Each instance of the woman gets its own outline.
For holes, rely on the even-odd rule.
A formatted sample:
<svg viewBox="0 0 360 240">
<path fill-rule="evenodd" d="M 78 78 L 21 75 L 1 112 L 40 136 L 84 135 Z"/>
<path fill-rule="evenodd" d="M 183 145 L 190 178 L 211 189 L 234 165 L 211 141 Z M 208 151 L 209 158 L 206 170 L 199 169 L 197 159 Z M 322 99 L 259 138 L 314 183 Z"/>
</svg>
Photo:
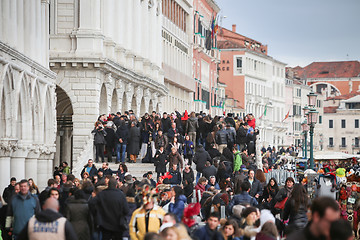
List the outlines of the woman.
<svg viewBox="0 0 360 240">
<path fill-rule="evenodd" d="M 293 189 L 293 187 L 295 183 L 294 179 L 292 177 L 288 177 L 285 182 L 285 187 L 280 190 L 279 191 L 275 197 L 275 204 L 279 202 L 279 203 L 286 199 L 286 198 L 290 197 L 290 195 Z M 273 213 L 275 216 L 279 211 L 280 210 L 273 209 L 274 210 Z"/>
<path fill-rule="evenodd" d="M 275 178 L 271 178 L 268 184 L 264 187 L 263 194 L 263 202 L 264 208 L 271 209 L 274 207 L 275 203 L 275 197 L 279 191 L 279 187 L 277 183 Z"/>
<path fill-rule="evenodd" d="M 214 146 L 217 146 L 216 141 L 216 137 L 215 139 L 216 134 L 219 129 L 217 125 L 214 125 L 212 129 L 213 131 L 208 134 L 206 138 L 206 146 L 210 147 L 213 143 Z"/>
<path fill-rule="evenodd" d="M 255 178 L 260 181 L 260 182 L 261 187 L 263 190 L 266 185 L 266 177 L 263 171 L 259 169 L 257 169 L 255 173 Z M 263 197 L 261 196 L 259 196 L 258 201 L 260 204 L 262 201 Z"/>
<path fill-rule="evenodd" d="M 200 190 L 200 194 L 202 198 L 203 193 L 205 190 L 206 185 L 208 184 L 208 180 L 204 177 L 200 177 L 198 181 L 196 186 L 195 186 L 197 201 L 199 202 L 200 200 L 198 195 L 198 191 Z"/>
<path fill-rule="evenodd" d="M 92 219 L 87 200 L 86 201 L 86 196 L 83 190 L 75 190 L 74 195 L 68 198 L 67 208 L 66 213 L 66 217 L 72 224 L 77 235 L 79 240 L 86 240 L 91 239 L 92 233 L 92 225 L 93 227 Z"/>
<path fill-rule="evenodd" d="M 29 178 L 28 180 L 30 187 L 30 193 L 34 195 L 39 195 L 39 190 L 38 188 L 34 182 L 32 178 Z"/>
<path fill-rule="evenodd" d="M 187 203 L 191 203 L 191 199 L 193 192 L 194 186 L 193 181 L 194 183 L 194 173 L 190 165 L 185 165 L 185 167 L 183 171 L 183 178 L 184 194 L 187 198 Z"/>
<path fill-rule="evenodd" d="M 119 179 L 120 182 L 124 182 L 125 175 L 128 171 L 128 169 L 125 163 L 120 163 L 117 171 L 117 175 Z"/>
<path fill-rule="evenodd" d="M 307 212 L 308 208 L 309 200 L 308 196 L 304 187 L 302 184 L 295 184 L 291 193 L 290 197 L 287 201 L 285 205 L 283 216 L 283 220 L 285 220 L 289 219 L 288 227 L 285 231 L 287 235 L 294 231 L 295 230 L 299 230 L 305 228 L 306 224 L 308 223 Z"/>
<path fill-rule="evenodd" d="M 237 237 L 238 229 L 238 223 L 233 219 L 228 219 L 222 227 L 221 230 L 222 235 L 224 240 L 241 240 L 239 239 L 241 238 Z"/>
<path fill-rule="evenodd" d="M 128 141 L 128 145 L 127 149 L 128 153 L 130 156 L 130 162 L 132 163 L 136 163 L 136 159 L 138 154 L 139 154 L 140 148 L 140 129 L 137 127 L 135 121 L 131 122 L 131 126 L 129 132 Z"/>
<path fill-rule="evenodd" d="M 95 162 L 98 163 L 99 159 L 100 156 L 101 158 L 103 163 L 105 161 L 104 158 L 104 147 L 106 144 L 105 136 L 107 135 L 106 131 L 104 129 L 103 124 L 99 121 L 98 120 L 95 124 L 95 127 L 92 132 L 94 135 L 94 143 L 96 150 L 96 155 Z"/>
<path fill-rule="evenodd" d="M 171 140 L 171 142 L 169 142 L 168 147 L 168 153 L 170 153 L 172 148 L 175 147 L 180 155 L 182 154 L 182 145 L 178 142 L 178 138 L 177 137 L 173 137 Z"/>
<path fill-rule="evenodd" d="M 177 217 L 178 222 L 180 222 L 183 216 L 184 208 L 185 208 L 185 204 L 187 201 L 186 197 L 183 194 L 183 189 L 179 186 L 173 186 L 171 190 L 171 197 L 169 207 L 169 212 L 175 214 Z"/>
<path fill-rule="evenodd" d="M 194 154 L 194 145 L 193 141 L 190 141 L 190 136 L 186 134 L 184 144 L 183 143 L 184 156 L 185 162 L 189 164 L 191 167 L 192 163 L 192 159 Z"/>
<path fill-rule="evenodd" d="M 269 221 L 265 223 L 264 224 L 261 229 L 261 230 L 256 236 L 256 240 L 277 240 L 279 235 L 278 232 L 277 228 L 274 222 Z"/>
<path fill-rule="evenodd" d="M 81 181 L 77 178 L 75 178 L 74 181 L 74 187 L 76 188 L 80 188 L 81 187 L 80 182 Z"/>
<path fill-rule="evenodd" d="M 174 226 L 170 227 L 168 227 L 163 230 L 160 234 L 161 239 L 166 240 L 180 240 L 180 235 L 178 229 Z"/>
<path fill-rule="evenodd" d="M 154 159 L 155 171 L 157 174 L 157 179 L 158 181 L 160 176 L 164 176 L 166 172 L 167 159 L 166 159 L 167 157 L 163 146 L 159 146 L 161 147 L 156 151 Z"/>
<path fill-rule="evenodd" d="M 255 224 L 259 217 L 259 214 L 257 208 L 253 207 L 248 207 L 244 209 L 241 214 L 242 216 L 242 221 L 239 226 L 240 228 L 240 232 L 241 232 L 243 236 L 243 240 L 250 240 L 255 234 L 256 236 L 255 228 Z"/>
</svg>

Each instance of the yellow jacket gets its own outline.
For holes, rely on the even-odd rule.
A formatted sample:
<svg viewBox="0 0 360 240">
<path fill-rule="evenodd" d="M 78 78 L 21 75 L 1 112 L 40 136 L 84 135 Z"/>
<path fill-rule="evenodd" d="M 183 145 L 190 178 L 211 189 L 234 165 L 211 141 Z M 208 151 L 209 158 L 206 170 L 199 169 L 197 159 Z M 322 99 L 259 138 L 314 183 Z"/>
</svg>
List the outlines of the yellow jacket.
<svg viewBox="0 0 360 240">
<path fill-rule="evenodd" d="M 163 218 L 165 214 L 165 212 L 162 208 L 158 206 L 154 206 L 154 207 L 150 212 L 149 214 L 148 229 L 146 229 L 146 224 L 145 219 L 146 213 L 145 208 L 141 207 L 135 210 L 132 215 L 131 219 L 129 223 L 129 230 L 130 238 L 133 240 L 143 240 L 146 233 L 149 232 L 158 232 L 162 223 Z"/>
</svg>

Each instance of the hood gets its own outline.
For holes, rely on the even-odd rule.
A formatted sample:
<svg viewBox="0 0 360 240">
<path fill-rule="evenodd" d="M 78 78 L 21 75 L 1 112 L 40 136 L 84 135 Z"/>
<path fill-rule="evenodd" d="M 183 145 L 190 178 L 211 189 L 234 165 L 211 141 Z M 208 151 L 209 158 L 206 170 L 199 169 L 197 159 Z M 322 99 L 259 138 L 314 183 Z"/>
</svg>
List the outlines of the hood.
<svg viewBox="0 0 360 240">
<path fill-rule="evenodd" d="M 196 117 L 191 117 L 187 120 L 194 122 L 198 120 L 197 119 Z"/>
<path fill-rule="evenodd" d="M 249 237 L 247 238 L 255 237 L 258 232 L 260 232 L 260 230 L 259 229 L 254 227 L 255 226 L 246 226 L 244 230 L 244 236 Z"/>
<path fill-rule="evenodd" d="M 205 152 L 205 150 L 202 145 L 198 146 L 197 147 L 196 152 L 202 153 L 200 152 Z"/>
<path fill-rule="evenodd" d="M 187 202 L 187 199 L 185 195 L 181 195 L 178 197 L 178 201 L 181 201 L 185 203 Z"/>
<path fill-rule="evenodd" d="M 181 120 L 185 120 L 184 121 L 188 120 L 188 112 L 186 109 L 183 117 L 181 117 Z"/>
<path fill-rule="evenodd" d="M 63 216 L 59 213 L 49 209 L 47 209 L 42 211 L 37 214 L 36 215 L 36 219 L 40 221 L 41 222 L 52 222 L 61 217 Z"/>
</svg>

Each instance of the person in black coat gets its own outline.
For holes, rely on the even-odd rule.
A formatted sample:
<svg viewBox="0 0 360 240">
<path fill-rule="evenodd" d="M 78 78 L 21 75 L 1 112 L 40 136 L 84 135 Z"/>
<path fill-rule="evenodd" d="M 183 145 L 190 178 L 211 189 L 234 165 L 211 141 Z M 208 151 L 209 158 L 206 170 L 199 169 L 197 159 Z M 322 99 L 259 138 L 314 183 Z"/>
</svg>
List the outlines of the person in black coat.
<svg viewBox="0 0 360 240">
<path fill-rule="evenodd" d="M 97 175 L 97 170 L 95 166 L 93 165 L 93 161 L 94 160 L 90 159 L 88 160 L 88 164 L 85 165 L 81 173 L 81 177 L 83 177 L 83 173 L 86 172 L 90 173 L 89 174 L 89 177 L 93 177 L 93 176 Z"/>
<path fill-rule="evenodd" d="M 197 182 L 201 175 L 207 161 L 212 162 L 212 160 L 208 152 L 207 153 L 201 144 L 197 146 L 197 148 L 196 153 L 195 153 L 193 161 L 196 165 L 197 174 L 196 178 L 196 182 Z"/>
<path fill-rule="evenodd" d="M 166 112 L 163 113 L 163 118 L 161 120 L 161 125 L 164 133 L 167 133 L 168 131 L 171 127 L 171 121 Z"/>
<path fill-rule="evenodd" d="M 127 146 L 129 129 L 124 120 L 120 120 L 119 125 L 116 132 L 116 152 L 117 154 L 116 163 L 118 163 L 121 161 L 123 163 L 125 162 L 126 150 Z"/>
<path fill-rule="evenodd" d="M 133 120 L 133 122 L 131 122 L 131 126 L 129 131 L 128 140 L 128 144 L 127 149 L 128 153 L 130 156 L 130 162 L 136 162 L 137 155 L 139 154 L 140 148 L 140 130 L 137 126 L 136 128 L 136 124 Z"/>
<path fill-rule="evenodd" d="M 237 130 L 236 137 L 236 143 L 238 144 L 241 151 L 246 147 L 247 139 L 248 124 L 247 123 L 243 123 L 245 124 L 240 125 L 239 129 Z"/>
<path fill-rule="evenodd" d="M 66 209 L 65 216 L 72 224 L 77 235 L 79 240 L 86 240 L 91 239 L 92 235 L 92 231 L 93 223 L 91 212 L 90 212 L 87 200 L 85 198 L 85 193 L 81 190 L 75 190 L 73 196 L 69 197 L 67 201 L 67 205 Z"/>
<path fill-rule="evenodd" d="M 169 172 L 172 177 L 172 178 L 169 179 L 169 183 L 173 185 L 180 185 L 181 183 L 181 174 L 177 167 L 178 166 L 174 164 L 170 170 Z"/>
<path fill-rule="evenodd" d="M 99 155 L 101 158 L 103 163 L 104 161 L 104 147 L 106 143 L 105 137 L 107 134 L 105 130 L 104 129 L 103 124 L 99 121 L 98 120 L 95 124 L 95 127 L 92 132 L 94 135 L 94 144 L 96 148 L 96 155 L 95 162 L 97 163 L 99 159 Z"/>
<path fill-rule="evenodd" d="M 166 171 L 166 166 L 168 162 L 167 160 L 167 156 L 165 152 L 164 153 L 164 148 L 162 145 L 157 151 L 155 155 L 154 162 L 155 167 L 155 171 L 157 174 L 157 179 L 158 181 L 159 177 L 165 175 Z"/>
<path fill-rule="evenodd" d="M 183 182 L 184 194 L 187 198 L 187 203 L 191 203 L 192 193 L 193 195 L 194 183 L 193 185 L 194 179 L 194 173 L 190 165 L 185 165 L 185 167 L 183 171 Z"/>
<path fill-rule="evenodd" d="M 118 239 L 120 238 L 117 236 L 122 236 L 123 232 L 127 230 L 127 226 L 126 217 L 129 210 L 127 202 L 124 193 L 120 190 L 116 188 L 117 182 L 114 177 L 110 177 L 108 185 L 108 188 L 102 191 L 94 198 L 90 200 L 90 206 L 95 210 L 96 214 L 96 219 L 102 233 L 103 240 Z"/>
<path fill-rule="evenodd" d="M 211 165 L 211 164 L 208 160 L 205 165 L 205 167 L 202 171 L 203 177 L 207 178 L 209 180 L 210 177 L 212 176 L 216 176 L 217 172 L 217 168 L 215 166 Z"/>
<path fill-rule="evenodd" d="M 255 178 L 255 173 L 253 169 L 250 169 L 248 175 L 248 177 L 244 180 L 250 183 L 251 187 L 249 194 L 251 196 L 256 198 L 257 201 L 259 197 L 262 196 L 262 187 L 260 181 Z"/>
<path fill-rule="evenodd" d="M 108 121 L 105 125 L 104 123 L 106 134 L 105 138 L 106 142 L 106 146 L 107 156 L 108 162 L 112 162 L 112 156 L 116 141 L 117 140 L 115 132 L 113 128 L 112 127 L 113 123 L 110 121 Z"/>
<path fill-rule="evenodd" d="M 221 154 L 216 147 L 215 144 L 211 144 L 210 148 L 206 151 L 209 153 L 209 154 L 212 160 L 213 159 L 216 157 L 220 157 L 221 155 Z"/>
</svg>

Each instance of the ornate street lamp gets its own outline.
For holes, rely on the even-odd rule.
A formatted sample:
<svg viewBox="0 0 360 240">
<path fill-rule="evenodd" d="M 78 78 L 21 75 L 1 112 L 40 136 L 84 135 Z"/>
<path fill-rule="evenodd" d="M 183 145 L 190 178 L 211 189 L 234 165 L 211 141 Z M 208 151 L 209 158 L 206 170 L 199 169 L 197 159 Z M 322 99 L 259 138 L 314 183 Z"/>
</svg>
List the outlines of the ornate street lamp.
<svg viewBox="0 0 360 240">
<path fill-rule="evenodd" d="M 307 159 L 307 133 L 309 130 L 309 125 L 308 125 L 306 120 L 305 119 L 301 125 L 304 136 L 304 145 L 303 143 L 304 148 L 304 152 L 305 154 L 303 158 L 306 159 Z"/>
<path fill-rule="evenodd" d="M 317 122 L 319 112 L 314 108 L 310 108 L 310 110 L 308 113 L 308 119 L 307 123 L 310 127 L 310 169 L 314 169 L 314 165 L 313 150 L 313 141 L 314 129 L 315 125 Z M 316 102 L 316 97 L 315 100 Z"/>
<path fill-rule="evenodd" d="M 308 99 L 308 104 L 309 106 L 314 108 L 316 105 L 317 94 L 316 94 L 312 91 L 307 95 Z"/>
</svg>

